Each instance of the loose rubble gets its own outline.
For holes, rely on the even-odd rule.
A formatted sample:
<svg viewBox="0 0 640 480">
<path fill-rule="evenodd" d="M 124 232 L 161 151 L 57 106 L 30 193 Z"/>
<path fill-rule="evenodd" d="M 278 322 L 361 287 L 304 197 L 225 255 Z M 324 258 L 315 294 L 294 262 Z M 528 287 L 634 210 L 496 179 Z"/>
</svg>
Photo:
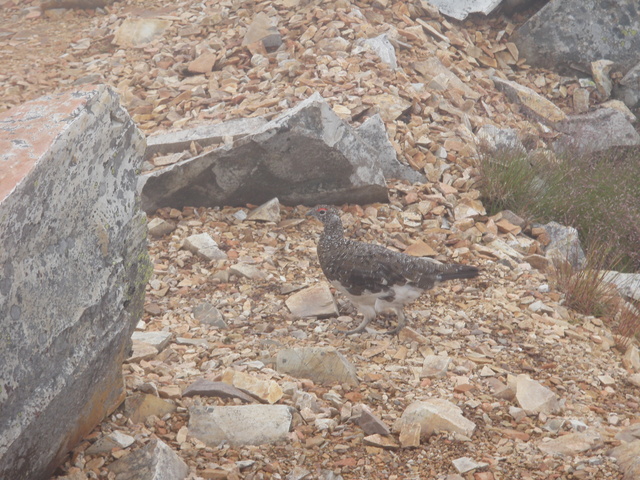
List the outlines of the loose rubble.
<svg viewBox="0 0 640 480">
<path fill-rule="evenodd" d="M 313 252 L 319 226 L 304 221 L 305 209 L 276 195 L 208 208 L 186 203 L 148 211 L 154 224 L 175 226 L 148 239 L 154 267 L 140 332 L 164 332 L 173 334 L 161 350 L 145 342 L 134 341 L 134 353 L 123 366 L 128 400 L 76 447 L 55 478 L 116 478 L 110 467 L 150 446 L 160 459 L 160 441 L 187 465 L 189 478 L 337 478 L 538 479 L 636 478 L 637 439 L 615 437 L 637 423 L 639 380 L 631 362 L 624 366 L 605 323 L 567 310 L 549 280 L 545 232 L 519 224 L 507 213 L 487 216 L 475 185 L 477 134 L 481 127 L 512 128 L 524 150 L 533 151 L 558 132 L 519 113 L 518 106 L 495 88 L 493 76 L 515 82 L 552 102 L 566 116 L 574 114 L 576 94 L 589 110 L 599 102 L 597 84 L 528 68 L 513 39 L 517 21 L 498 17 L 460 24 L 443 17 L 427 2 L 303 2 L 284 0 L 247 6 L 236 2 L 116 2 L 101 11 L 42 12 L 27 0 L 3 9 L 0 40 L 7 49 L 6 73 L 0 76 L 0 108 L 5 109 L 46 91 L 67 89 L 73 82 L 105 82 L 115 85 L 136 122 L 150 138 L 144 169 L 149 176 L 219 150 L 236 148 L 250 135 L 317 92 L 360 140 L 366 137 L 362 127 L 376 115 L 397 161 L 421 177 L 377 184 L 380 200 L 343 206 L 344 222 L 353 237 L 444 261 L 465 261 L 482 266 L 483 276 L 470 284 L 438 287 L 407 309 L 409 324 L 396 338 L 381 337 L 373 331 L 349 338 L 335 331 L 353 322 L 356 312 L 325 283 L 321 303 L 309 302 L 306 293 L 323 279 Z M 111 40 L 129 16 L 168 21 L 166 29 L 136 48 L 116 46 Z M 397 71 L 368 49 L 354 54 L 358 39 L 372 39 L 385 34 L 395 51 Z M 282 393 L 273 405 L 223 381 L 251 378 L 250 384 L 277 385 Z M 187 238 L 206 233 L 224 255 L 209 259 L 184 247 Z M 197 429 L 210 433 L 207 414 L 231 408 L 225 434 L 205 442 Z M 412 404 L 426 404 L 425 414 L 437 416 L 439 428 L 430 430 L 417 421 L 398 423 Z M 267 221 L 246 221 L 254 207 L 277 196 L 281 202 L 279 216 Z M 588 449 L 564 456 L 543 451 L 586 433 Z M 133 438 L 102 454 L 88 449 L 114 432 Z M 312 351 L 294 374 L 282 368 L 283 352 Z M 449 359 L 434 376 L 423 374 L 425 359 Z M 541 394 L 543 408 L 528 405 L 522 396 L 528 387 Z M 252 431 L 258 418 L 275 436 L 272 444 Z M 245 446 L 228 439 L 241 425 L 247 434 Z M 263 423 L 276 410 L 281 424 Z M 319 352 L 332 352 L 335 362 L 325 363 Z M 258 117 L 257 124 L 228 126 Z M 303 291 L 302 302 L 288 301 Z M 237 420 L 237 410 L 251 412 Z"/>
</svg>

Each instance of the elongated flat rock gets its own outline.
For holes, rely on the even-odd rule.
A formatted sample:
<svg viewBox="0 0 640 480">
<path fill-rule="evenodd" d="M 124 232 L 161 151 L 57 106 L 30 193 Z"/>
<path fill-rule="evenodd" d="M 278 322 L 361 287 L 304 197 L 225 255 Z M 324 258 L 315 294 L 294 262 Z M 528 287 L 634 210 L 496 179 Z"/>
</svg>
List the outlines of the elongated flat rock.
<svg viewBox="0 0 640 480">
<path fill-rule="evenodd" d="M 224 398 L 237 398 L 246 403 L 255 403 L 257 400 L 251 396 L 234 386 L 224 382 L 216 382 L 201 378 L 200 378 L 186 388 L 182 393 L 182 397 L 189 397 L 197 395 Z"/>
<path fill-rule="evenodd" d="M 276 370 L 300 378 L 307 378 L 322 384 L 343 384 L 358 385 L 355 367 L 344 356 L 333 347 L 302 347 L 282 350 L 278 352 L 276 359 Z"/>
<path fill-rule="evenodd" d="M 210 446 L 215 447 L 224 442 L 234 446 L 271 444 L 287 440 L 292 418 L 291 408 L 285 405 L 247 405 L 245 406 L 224 406 L 220 407 L 206 406 L 194 406 L 189 409 L 189 434 Z"/>
</svg>

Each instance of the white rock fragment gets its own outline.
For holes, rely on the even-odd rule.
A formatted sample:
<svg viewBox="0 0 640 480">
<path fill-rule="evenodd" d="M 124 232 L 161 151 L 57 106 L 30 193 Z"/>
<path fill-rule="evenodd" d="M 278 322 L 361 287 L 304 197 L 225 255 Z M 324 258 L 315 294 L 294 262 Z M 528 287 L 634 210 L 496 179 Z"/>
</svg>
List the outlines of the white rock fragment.
<svg viewBox="0 0 640 480">
<path fill-rule="evenodd" d="M 203 233 L 199 234 L 195 234 L 188 237 L 184 240 L 183 248 L 184 248 L 208 260 L 214 260 L 225 259 L 227 258 L 227 254 L 218 248 L 217 242 L 207 233 Z"/>
<path fill-rule="evenodd" d="M 337 307 L 328 285 L 325 281 L 317 284 L 295 293 L 286 300 L 286 305 L 294 316 L 301 318 L 314 316 L 320 318 L 334 316 L 338 315 Z"/>
<path fill-rule="evenodd" d="M 409 405 L 402 414 L 401 418 L 396 421 L 393 427 L 394 431 L 401 433 L 405 426 L 417 423 L 421 425 L 421 437 L 425 438 L 437 431 L 445 431 L 457 433 L 470 437 L 475 429 L 476 425 L 462 415 L 462 410 L 452 403 L 444 399 L 430 399 L 428 400 L 415 402 Z"/>
<path fill-rule="evenodd" d="M 134 438 L 119 431 L 115 431 L 102 437 L 84 451 L 88 455 L 93 455 L 111 452 L 112 449 L 117 448 L 126 448 L 133 444 L 135 440 Z"/>
<path fill-rule="evenodd" d="M 254 280 L 263 280 L 267 279 L 268 275 L 257 267 L 253 265 L 242 263 L 238 263 L 229 268 L 229 273 L 234 274 L 238 276 L 243 277 Z"/>
<path fill-rule="evenodd" d="M 558 398 L 554 392 L 524 374 L 519 374 L 516 379 L 516 398 L 521 407 L 529 414 L 535 414 L 539 413 L 552 414 L 558 412 L 560 409 Z"/>
<path fill-rule="evenodd" d="M 170 21 L 157 18 L 126 18 L 115 32 L 113 42 L 117 45 L 123 47 L 133 47 L 150 42 L 156 37 L 163 34 L 166 29 L 171 25 Z"/>
<path fill-rule="evenodd" d="M 148 228 L 149 234 L 155 237 L 161 237 L 170 233 L 174 231 L 176 227 L 173 223 L 157 217 L 150 220 L 148 224 Z"/>
<path fill-rule="evenodd" d="M 298 378 L 308 378 L 317 383 L 326 384 L 344 384 L 357 385 L 358 381 L 355 368 L 344 356 L 333 347 L 304 347 L 281 350 L 276 357 L 276 370 Z"/>
<path fill-rule="evenodd" d="M 572 456 L 592 449 L 602 445 L 603 441 L 599 433 L 593 430 L 585 430 L 587 431 L 576 433 L 570 433 L 545 442 L 538 443 L 538 448 L 543 452 L 547 454 L 554 455 L 559 454 Z"/>
<path fill-rule="evenodd" d="M 382 62 L 387 64 L 394 70 L 398 68 L 397 60 L 394 48 L 386 34 L 383 34 L 376 37 L 364 40 L 363 43 L 366 49 L 373 51 L 379 57 Z"/>
<path fill-rule="evenodd" d="M 148 332 L 134 332 L 131 337 L 133 341 L 139 342 L 143 342 L 156 348 L 159 352 L 165 349 L 171 340 L 173 335 L 171 332 L 157 331 L 150 331 Z"/>
<path fill-rule="evenodd" d="M 486 15 L 490 14 L 503 0 L 427 0 L 427 2 L 437 7 L 442 14 L 456 19 L 457 20 L 465 20 L 470 13 L 482 13 Z"/>
<path fill-rule="evenodd" d="M 206 406 L 194 406 L 189 409 L 190 418 L 188 426 L 189 436 L 194 437 L 212 447 L 216 447 L 224 442 L 233 446 L 273 444 L 287 439 L 292 419 L 291 408 L 285 405 L 246 405 L 244 406 Z"/>
<path fill-rule="evenodd" d="M 430 378 L 442 376 L 446 375 L 446 373 L 451 362 L 451 358 L 446 356 L 432 355 L 427 355 L 423 362 L 422 370 L 420 374 L 420 378 Z"/>
<path fill-rule="evenodd" d="M 247 215 L 246 220 L 251 221 L 278 222 L 280 221 L 280 204 L 278 198 L 276 197 L 263 204 L 259 206 L 253 210 Z"/>
<path fill-rule="evenodd" d="M 489 465 L 486 463 L 478 463 L 473 459 L 469 457 L 461 457 L 451 461 L 458 472 L 458 473 L 463 474 L 479 468 L 483 468 Z"/>
</svg>

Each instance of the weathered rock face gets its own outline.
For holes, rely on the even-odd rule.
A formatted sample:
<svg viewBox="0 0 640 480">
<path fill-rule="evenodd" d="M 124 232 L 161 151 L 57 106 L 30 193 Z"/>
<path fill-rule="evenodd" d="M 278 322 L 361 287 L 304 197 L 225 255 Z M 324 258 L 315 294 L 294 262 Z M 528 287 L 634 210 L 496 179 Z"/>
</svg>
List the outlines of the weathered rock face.
<svg viewBox="0 0 640 480">
<path fill-rule="evenodd" d="M 622 71 L 623 74 L 640 61 L 640 6 L 636 0 L 564 0 L 549 2 L 520 28 L 514 37 L 520 56 L 526 58 L 528 64 L 552 69 L 564 72 L 577 68 L 586 73 L 591 73 L 590 62 L 606 59 L 614 62 L 613 71 Z"/>
<path fill-rule="evenodd" d="M 145 141 L 111 90 L 101 85 L 73 93 L 44 97 L 13 109 L 0 118 L 0 329 L 0 478 L 47 479 L 63 455 L 119 404 L 124 394 L 120 363 L 129 350 L 131 334 L 141 314 L 149 266 L 146 245 L 146 223 L 136 201 L 136 169 L 142 161 Z"/>
<path fill-rule="evenodd" d="M 378 151 L 367 144 L 355 130 L 337 116 L 319 94 L 315 94 L 253 133 L 237 140 L 234 145 L 222 147 L 141 177 L 142 206 L 148 213 L 166 205 L 172 207 L 261 204 L 277 196 L 283 204 L 352 203 L 386 202 L 388 198 L 384 176 Z"/>
</svg>

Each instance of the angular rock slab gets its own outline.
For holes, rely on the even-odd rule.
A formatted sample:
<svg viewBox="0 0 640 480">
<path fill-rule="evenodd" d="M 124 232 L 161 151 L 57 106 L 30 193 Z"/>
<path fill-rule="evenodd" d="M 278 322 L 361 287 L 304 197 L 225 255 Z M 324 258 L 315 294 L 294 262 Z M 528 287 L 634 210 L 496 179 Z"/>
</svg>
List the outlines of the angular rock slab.
<svg viewBox="0 0 640 480">
<path fill-rule="evenodd" d="M 276 370 L 298 378 L 307 378 L 321 384 L 342 384 L 357 385 L 358 381 L 355 368 L 344 356 L 333 347 L 303 347 L 281 350 L 276 357 Z"/>
<path fill-rule="evenodd" d="M 536 119 L 548 124 L 554 124 L 562 121 L 567 118 L 566 114 L 552 102 L 538 94 L 533 90 L 529 88 L 512 81 L 506 80 L 496 76 L 490 77 L 498 90 L 503 91 L 509 100 L 520 105 L 525 113 Z"/>
<path fill-rule="evenodd" d="M 617 461 L 624 474 L 623 480 L 635 480 L 640 478 L 640 440 L 636 440 L 631 442 L 621 444 L 612 450 L 611 454 Z"/>
<path fill-rule="evenodd" d="M 529 414 L 533 413 L 536 414 L 540 413 L 551 414 L 558 412 L 560 407 L 557 395 L 551 390 L 524 374 L 521 374 L 516 377 L 516 398 L 520 406 Z"/>
<path fill-rule="evenodd" d="M 420 437 L 425 438 L 437 431 L 445 431 L 457 433 L 470 437 L 475 429 L 476 425 L 462 415 L 462 410 L 454 404 L 446 400 L 436 398 L 423 401 L 418 401 L 414 402 L 407 407 L 399 419 L 395 422 L 393 427 L 395 431 L 402 433 L 405 427 L 412 428 L 418 423 L 421 427 Z"/>
<path fill-rule="evenodd" d="M 259 378 L 244 372 L 238 371 L 228 368 L 222 375 L 222 381 L 257 397 L 263 401 L 273 404 L 282 398 L 283 392 L 281 388 L 276 381 Z"/>
<path fill-rule="evenodd" d="M 550 455 L 566 455 L 571 456 L 579 454 L 600 446 L 604 443 L 599 433 L 593 430 L 587 430 L 583 432 L 571 433 L 560 436 L 549 441 L 539 443 L 538 448 L 543 452 Z"/>
<path fill-rule="evenodd" d="M 232 145 L 226 145 L 158 171 L 143 175 L 139 184 L 144 210 L 150 212 L 162 207 L 207 206 L 261 204 L 277 196 L 283 204 L 291 205 L 327 203 L 331 204 L 387 202 L 388 197 L 378 152 L 364 141 L 357 131 L 337 116 L 326 102 L 317 93 L 252 133 L 239 139 Z"/>
<path fill-rule="evenodd" d="M 319 283 L 291 295 L 285 302 L 291 313 L 298 318 L 313 317 L 324 318 L 338 315 L 338 310 L 328 285 L 325 281 Z"/>
<path fill-rule="evenodd" d="M 614 3 L 604 2 L 597 0 L 562 0 L 548 3 L 518 29 L 512 40 L 516 44 L 522 58 L 526 58 L 529 65 L 547 68 L 563 72 L 575 73 L 574 68 L 589 74 L 591 70 L 590 62 L 605 59 L 615 62 L 612 70 L 625 72 L 639 62 L 640 40 L 640 6 L 636 0 L 619 0 Z"/>
<path fill-rule="evenodd" d="M 244 406 L 194 406 L 189 409 L 190 416 L 188 425 L 189 435 L 195 437 L 209 446 L 216 447 L 224 442 L 234 446 L 271 444 L 287 440 L 292 420 L 292 413 L 291 408 L 285 405 L 246 405 Z"/>
<path fill-rule="evenodd" d="M 152 439 L 146 446 L 114 462 L 108 466 L 109 470 L 116 474 L 116 480 L 181 480 L 187 477 L 189 472 L 189 468 L 185 462 L 167 445 L 159 439 Z"/>
<path fill-rule="evenodd" d="M 595 111 L 583 114 L 570 116 L 565 120 L 556 124 L 553 128 L 564 134 L 553 145 L 555 151 L 574 155 L 602 151 L 617 147 L 635 147 L 640 145 L 640 135 L 622 112 L 611 108 L 601 108 Z"/>
<path fill-rule="evenodd" d="M 125 397 L 120 367 L 130 348 L 130 337 L 142 313 L 145 288 L 151 270 L 146 247 L 146 219 L 139 210 L 136 194 L 136 171 L 142 162 L 144 138 L 119 103 L 117 93 L 104 86 L 92 86 L 74 92 L 43 97 L 0 114 L 0 321 L 0 478 L 47 478 L 67 452 Z"/>
<path fill-rule="evenodd" d="M 545 256 L 553 263 L 568 261 L 574 268 L 582 268 L 586 261 L 586 256 L 581 246 L 579 238 L 578 232 L 575 228 L 562 225 L 553 221 L 541 226 L 546 232 L 550 240 L 548 244 L 545 248 Z"/>
</svg>

